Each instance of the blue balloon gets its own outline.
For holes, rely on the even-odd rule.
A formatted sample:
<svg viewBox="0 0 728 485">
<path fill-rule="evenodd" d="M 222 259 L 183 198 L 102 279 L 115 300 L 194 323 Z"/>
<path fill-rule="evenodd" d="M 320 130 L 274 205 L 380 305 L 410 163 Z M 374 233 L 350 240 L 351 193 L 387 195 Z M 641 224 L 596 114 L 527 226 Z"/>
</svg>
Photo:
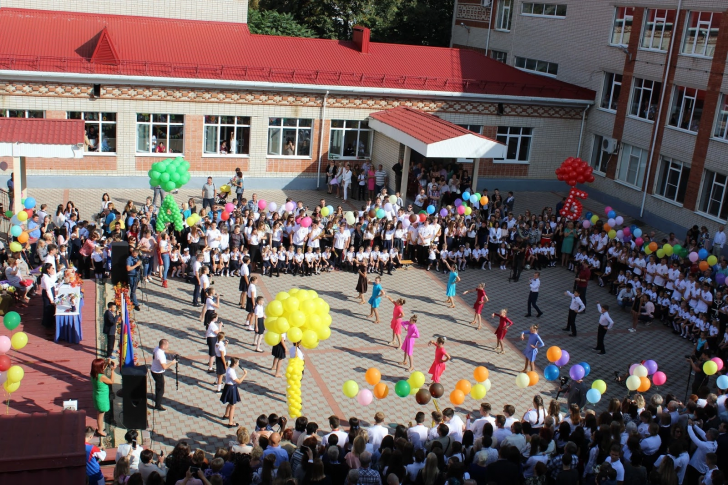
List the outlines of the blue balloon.
<svg viewBox="0 0 728 485">
<path fill-rule="evenodd" d="M 636 225 L 634 224 L 633 223 L 630 227 L 630 230 L 633 234 L 637 228 L 638 229 Z"/>
<path fill-rule="evenodd" d="M 590 389 L 587 393 L 587 399 L 590 403 L 595 404 L 599 402 L 601 398 L 601 393 L 596 389 Z"/>
<path fill-rule="evenodd" d="M 590 371 L 590 366 L 589 364 L 585 362 L 578 363 L 584 368 L 584 375 L 585 377 L 589 375 Z"/>
<path fill-rule="evenodd" d="M 609 219 L 610 218 L 615 218 L 616 216 L 616 212 L 612 210 L 613 211 L 609 211 L 607 215 Z"/>
<path fill-rule="evenodd" d="M 469 200 L 471 196 L 471 195 L 468 191 L 464 191 L 462 195 L 462 200 Z"/>
<path fill-rule="evenodd" d="M 559 368 L 555 365 L 552 364 L 547 366 L 544 370 L 544 378 L 549 381 L 554 381 L 558 379 L 559 377 Z"/>
<path fill-rule="evenodd" d="M 591 219 L 593 215 L 593 213 L 591 212 L 587 212 L 585 215 L 585 219 L 587 220 L 591 220 Z"/>
<path fill-rule="evenodd" d="M 35 207 L 36 205 L 36 201 L 34 198 L 30 197 L 29 197 L 25 199 L 24 206 L 27 209 L 31 209 Z"/>
<path fill-rule="evenodd" d="M 717 378 L 717 387 L 718 387 L 723 390 L 728 389 L 728 375 L 722 375 Z"/>
<path fill-rule="evenodd" d="M 434 206 L 433 205 L 429 205 L 427 208 L 427 213 L 429 214 L 433 214 L 435 211 L 436 210 Z"/>
<path fill-rule="evenodd" d="M 642 230 L 639 228 L 635 228 L 632 232 L 632 234 L 636 237 L 640 237 L 642 234 Z"/>
<path fill-rule="evenodd" d="M 709 255 L 708 251 L 705 249 L 700 249 L 698 253 L 699 259 L 703 260 L 707 259 L 707 258 Z"/>
</svg>

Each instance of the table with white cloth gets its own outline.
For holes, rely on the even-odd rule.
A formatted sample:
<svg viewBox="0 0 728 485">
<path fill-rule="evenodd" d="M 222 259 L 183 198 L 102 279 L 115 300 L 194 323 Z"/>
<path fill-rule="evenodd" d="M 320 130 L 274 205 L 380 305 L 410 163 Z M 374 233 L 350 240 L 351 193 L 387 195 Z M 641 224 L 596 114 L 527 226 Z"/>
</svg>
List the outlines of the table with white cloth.
<svg viewBox="0 0 728 485">
<path fill-rule="evenodd" d="M 80 286 L 74 287 L 68 284 L 63 284 L 56 288 L 56 321 L 56 329 L 54 341 L 63 340 L 73 343 L 78 343 L 83 339 L 82 330 L 82 319 L 81 312 L 84 303 L 82 298 Z M 70 295 L 75 295 L 75 311 L 68 311 L 72 309 L 69 298 L 63 298 L 63 301 L 59 302 L 60 298 L 69 296 Z"/>
</svg>

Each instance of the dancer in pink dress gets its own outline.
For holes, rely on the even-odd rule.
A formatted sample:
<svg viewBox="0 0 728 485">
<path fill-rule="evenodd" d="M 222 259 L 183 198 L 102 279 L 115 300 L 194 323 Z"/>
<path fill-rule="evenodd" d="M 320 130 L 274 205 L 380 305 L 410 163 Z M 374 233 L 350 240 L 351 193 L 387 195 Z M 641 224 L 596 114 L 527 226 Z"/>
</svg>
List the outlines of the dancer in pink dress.
<svg viewBox="0 0 728 485">
<path fill-rule="evenodd" d="M 402 298 L 394 300 L 387 295 L 385 295 L 388 300 L 394 304 L 393 317 L 391 322 L 392 336 L 392 341 L 388 344 L 400 348 L 402 343 L 400 337 L 401 333 L 402 319 L 404 315 L 403 307 L 406 301 Z"/>
<path fill-rule="evenodd" d="M 444 347 L 446 341 L 446 337 L 440 336 L 434 341 L 429 341 L 427 346 L 435 345 L 436 347 L 435 358 L 428 372 L 432 375 L 432 383 L 440 383 L 440 378 L 446 367 L 446 362 L 451 360 L 451 356 L 446 351 Z"/>
<path fill-rule="evenodd" d="M 419 332 L 416 324 L 418 316 L 414 315 L 409 320 L 401 323 L 402 327 L 406 329 L 407 333 L 401 348 L 404 352 L 404 357 L 401 363 L 402 365 L 406 365 L 409 359 L 409 366 L 408 371 L 414 371 L 413 360 L 413 354 L 415 339 L 419 338 Z"/>
</svg>

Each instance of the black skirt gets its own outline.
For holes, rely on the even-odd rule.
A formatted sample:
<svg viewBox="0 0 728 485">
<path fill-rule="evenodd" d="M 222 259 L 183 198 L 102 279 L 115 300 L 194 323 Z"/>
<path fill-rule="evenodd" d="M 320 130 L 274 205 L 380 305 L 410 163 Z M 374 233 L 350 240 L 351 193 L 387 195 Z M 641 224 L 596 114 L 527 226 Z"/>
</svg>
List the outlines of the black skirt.
<svg viewBox="0 0 728 485">
<path fill-rule="evenodd" d="M 55 305 L 48 302 L 47 292 L 44 289 L 42 292 L 43 308 L 42 321 L 42 325 L 47 328 L 54 328 L 56 324 L 55 317 L 55 313 L 56 309 Z"/>
<path fill-rule="evenodd" d="M 272 355 L 277 359 L 284 359 L 286 356 L 286 350 L 282 342 L 277 343 L 272 349 Z"/>
<path fill-rule="evenodd" d="M 248 297 L 246 301 L 246 311 L 249 313 L 253 313 L 254 307 L 254 303 L 252 300 L 252 298 Z"/>
<path fill-rule="evenodd" d="M 207 328 L 212 320 L 212 316 L 215 312 L 215 310 L 213 309 L 209 309 L 205 311 L 204 320 L 204 324 L 205 328 Z"/>
<path fill-rule="evenodd" d="M 211 337 L 207 337 L 206 339 L 208 347 L 208 355 L 212 357 L 216 356 L 215 350 L 215 346 L 217 342 L 217 338 L 218 337 L 215 336 Z"/>
<path fill-rule="evenodd" d="M 249 286 L 248 282 L 246 282 L 245 278 L 241 276 L 239 284 L 239 291 L 243 292 L 247 292 Z"/>
<path fill-rule="evenodd" d="M 226 404 L 234 405 L 240 401 L 240 397 L 239 392 L 237 386 L 233 385 L 225 384 L 222 390 L 220 401 Z"/>
<path fill-rule="evenodd" d="M 363 293 L 361 294 L 367 293 L 368 289 L 368 282 L 367 277 L 362 277 L 360 274 L 359 277 L 357 285 L 355 289 L 358 293 Z"/>
<path fill-rule="evenodd" d="M 216 356 L 215 360 L 216 366 L 216 375 L 221 376 L 221 375 L 225 375 L 226 371 L 225 362 L 224 364 L 223 358 L 219 357 Z"/>
<path fill-rule="evenodd" d="M 262 317 L 258 317 L 260 318 L 257 318 L 257 323 L 255 331 L 256 334 L 260 334 L 261 335 L 265 333 L 265 329 L 264 320 L 266 320 Z"/>
</svg>

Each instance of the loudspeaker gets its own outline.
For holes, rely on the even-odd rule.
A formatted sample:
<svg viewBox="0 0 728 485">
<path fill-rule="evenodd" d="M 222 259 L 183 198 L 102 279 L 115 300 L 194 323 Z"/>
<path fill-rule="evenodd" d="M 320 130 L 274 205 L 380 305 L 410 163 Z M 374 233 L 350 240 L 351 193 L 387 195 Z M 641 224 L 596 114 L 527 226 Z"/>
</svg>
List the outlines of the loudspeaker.
<svg viewBox="0 0 728 485">
<path fill-rule="evenodd" d="M 122 376 L 122 402 L 123 406 L 122 423 L 128 429 L 138 429 L 143 430 L 147 428 L 147 397 L 146 393 L 147 383 L 147 366 L 122 366 L 120 371 Z"/>
<path fill-rule="evenodd" d="M 100 97 L 101 93 L 101 85 L 99 84 L 94 84 L 93 87 L 93 97 L 98 98 Z"/>
<path fill-rule="evenodd" d="M 127 242 L 114 242 L 112 245 L 112 250 L 111 257 L 112 255 L 111 274 L 112 284 L 115 285 L 121 282 L 128 284 L 128 272 L 126 268 L 126 262 L 129 255 L 129 246 Z"/>
</svg>

